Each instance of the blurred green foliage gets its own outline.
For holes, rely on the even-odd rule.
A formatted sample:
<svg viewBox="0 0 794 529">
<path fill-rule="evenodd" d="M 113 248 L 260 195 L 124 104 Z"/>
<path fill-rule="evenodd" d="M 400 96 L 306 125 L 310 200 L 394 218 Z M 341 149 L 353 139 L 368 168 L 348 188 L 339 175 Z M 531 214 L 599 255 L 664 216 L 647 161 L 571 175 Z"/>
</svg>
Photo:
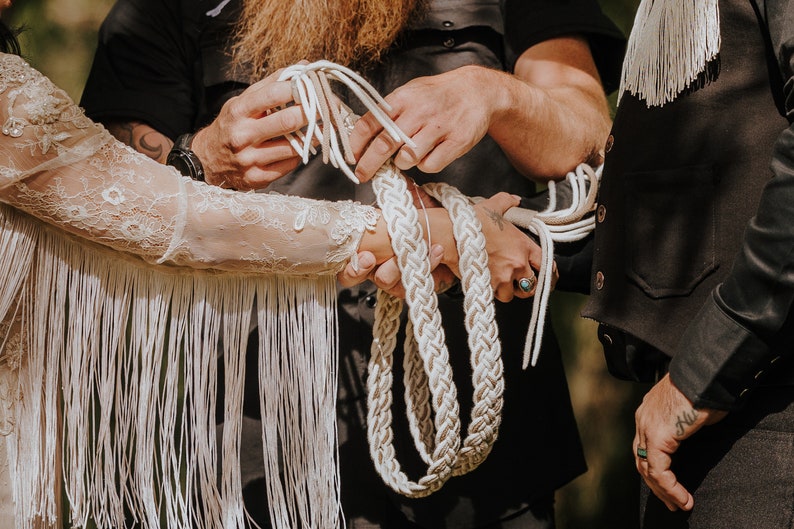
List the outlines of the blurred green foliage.
<svg viewBox="0 0 794 529">
<path fill-rule="evenodd" d="M 579 318 L 584 296 L 556 293 L 552 303 L 552 321 L 560 338 L 569 379 L 570 389 L 587 456 L 589 471 L 561 490 L 557 504 L 559 529 L 632 529 L 637 527 L 638 517 L 637 510 L 638 478 L 634 470 L 631 443 L 633 436 L 633 412 L 645 388 L 612 379 L 606 371 L 600 347 L 595 337 L 595 323 Z M 112 5 L 113 0 L 15 0 L 15 6 L 5 16 L 11 26 L 20 26 L 24 29 L 21 39 L 25 57 L 35 66 L 68 92 L 75 100 L 79 100 L 96 42 L 96 32 L 102 20 Z M 627 35 L 639 0 L 600 0 L 604 10 Z"/>
<path fill-rule="evenodd" d="M 67 91 L 75 100 L 79 100 L 96 44 L 96 36 L 99 25 L 113 4 L 113 0 L 14 0 L 12 8 L 3 16 L 10 26 L 22 28 L 20 39 L 24 57 L 35 67 L 46 74 L 59 86 Z"/>
</svg>

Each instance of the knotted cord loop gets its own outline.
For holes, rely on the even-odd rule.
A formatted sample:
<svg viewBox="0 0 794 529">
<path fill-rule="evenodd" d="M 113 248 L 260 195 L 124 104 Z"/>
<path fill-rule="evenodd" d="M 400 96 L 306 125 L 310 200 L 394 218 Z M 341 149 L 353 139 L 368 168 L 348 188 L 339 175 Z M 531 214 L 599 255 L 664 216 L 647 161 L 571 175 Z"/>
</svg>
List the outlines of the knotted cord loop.
<svg viewBox="0 0 794 529">
<path fill-rule="evenodd" d="M 567 174 L 566 179 L 572 188 L 572 201 L 570 207 L 556 211 L 556 185 L 553 181 L 549 183 L 550 203 L 546 210 L 539 212 L 513 207 L 504 214 L 505 219 L 516 225 L 529 231 L 538 237 L 542 252 L 542 264 L 539 270 L 536 289 L 533 300 L 533 311 L 526 339 L 522 366 L 525 370 L 529 364 L 535 366 L 540 352 L 549 298 L 552 290 L 552 274 L 554 259 L 554 242 L 574 242 L 584 238 L 595 229 L 595 219 L 593 215 L 602 166 L 595 170 L 586 164 L 580 164 L 575 170 Z"/>
<path fill-rule="evenodd" d="M 405 289 L 409 315 L 404 356 L 406 408 L 413 441 L 427 468 L 426 474 L 414 483 L 404 474 L 394 452 L 391 409 L 393 355 L 403 302 L 383 291 L 378 292 L 368 380 L 368 435 L 371 456 L 381 477 L 393 490 L 410 497 L 424 497 L 439 489 L 450 477 L 471 471 L 485 459 L 498 435 L 504 392 L 503 370 L 485 242 L 480 224 L 469 199 L 450 185 L 435 183 L 423 187 L 449 211 L 457 244 L 473 378 L 473 405 L 466 439 L 461 444 L 459 406 L 431 273 L 427 244 L 405 177 L 390 161 L 379 169 L 371 182 L 389 232 Z M 324 161 L 341 170 L 352 180 L 359 183 L 349 165 L 355 164 L 347 137 L 356 116 L 332 94 L 329 79 L 344 83 L 396 141 L 415 146 L 388 116 L 389 104 L 361 77 L 350 69 L 325 61 L 287 67 L 278 79 L 292 81 L 296 102 L 302 104 L 308 123 L 305 132 L 286 136 L 305 163 L 314 152 L 313 141 L 320 143 Z M 557 212 L 555 186 L 550 184 L 550 207 L 540 212 L 512 208 L 504 217 L 539 237 L 544 261 L 539 273 L 532 318 L 527 337 L 524 366 L 537 360 L 551 285 L 554 242 L 579 240 L 593 229 L 593 219 L 582 219 L 594 208 L 597 174 L 584 164 L 567 176 L 573 188 L 573 205 Z"/>
</svg>

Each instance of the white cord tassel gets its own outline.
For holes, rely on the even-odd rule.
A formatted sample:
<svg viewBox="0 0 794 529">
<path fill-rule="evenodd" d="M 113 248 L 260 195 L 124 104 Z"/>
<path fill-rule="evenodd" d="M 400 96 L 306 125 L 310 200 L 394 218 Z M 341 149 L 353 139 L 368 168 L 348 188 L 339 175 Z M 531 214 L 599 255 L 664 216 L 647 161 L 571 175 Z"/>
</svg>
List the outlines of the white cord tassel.
<svg viewBox="0 0 794 529">
<path fill-rule="evenodd" d="M 591 214 L 594 208 L 602 166 L 595 170 L 584 163 L 565 176 L 572 188 L 572 203 L 567 209 L 556 211 L 549 208 L 537 213 L 519 208 L 512 208 L 505 213 L 505 218 L 512 223 L 529 231 L 538 237 L 542 251 L 542 262 L 538 275 L 538 280 L 533 301 L 533 312 L 526 338 L 523 361 L 523 369 L 530 365 L 535 366 L 541 349 L 549 298 L 552 290 L 551 285 L 555 242 L 574 242 L 584 238 L 595 228 L 595 220 Z M 556 206 L 556 190 L 554 182 L 549 184 L 550 206 Z"/>
</svg>

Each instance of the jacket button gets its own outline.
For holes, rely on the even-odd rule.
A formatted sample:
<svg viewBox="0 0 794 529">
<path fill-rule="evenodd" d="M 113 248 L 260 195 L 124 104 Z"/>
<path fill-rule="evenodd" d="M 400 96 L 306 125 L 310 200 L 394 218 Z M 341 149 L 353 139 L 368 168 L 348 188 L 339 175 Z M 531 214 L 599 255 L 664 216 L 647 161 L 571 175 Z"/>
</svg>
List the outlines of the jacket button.
<svg viewBox="0 0 794 529">
<path fill-rule="evenodd" d="M 367 296 L 364 300 L 366 306 L 371 309 L 375 308 L 377 303 L 377 298 L 375 294 L 372 294 Z"/>
<path fill-rule="evenodd" d="M 606 209 L 605 205 L 602 204 L 598 206 L 596 214 L 597 222 L 601 223 L 604 221 L 606 214 Z"/>
<path fill-rule="evenodd" d="M 608 334 L 604 333 L 602 336 L 603 336 L 603 340 L 606 344 L 611 346 L 613 344 L 613 340 L 611 336 Z"/>
<path fill-rule="evenodd" d="M 442 22 L 442 26 L 446 28 L 450 28 L 450 27 L 454 26 L 454 23 L 451 21 L 447 20 Z"/>
<path fill-rule="evenodd" d="M 609 153 L 611 151 L 614 144 L 614 135 L 610 134 L 607 139 L 605 146 L 605 153 Z"/>
<path fill-rule="evenodd" d="M 449 37 L 443 41 L 443 46 L 447 48 L 451 48 L 455 46 L 455 39 L 451 37 Z"/>
<path fill-rule="evenodd" d="M 604 276 L 603 272 L 599 271 L 596 274 L 595 283 L 596 289 L 599 290 L 603 289 L 605 280 L 605 276 Z"/>
</svg>

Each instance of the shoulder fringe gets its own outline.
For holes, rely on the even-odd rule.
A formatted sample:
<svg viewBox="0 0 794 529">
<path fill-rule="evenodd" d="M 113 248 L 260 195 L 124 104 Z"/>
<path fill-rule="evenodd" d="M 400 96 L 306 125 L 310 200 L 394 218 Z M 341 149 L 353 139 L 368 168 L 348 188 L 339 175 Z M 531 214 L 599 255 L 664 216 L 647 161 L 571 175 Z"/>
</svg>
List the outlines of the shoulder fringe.
<svg viewBox="0 0 794 529">
<path fill-rule="evenodd" d="M 73 238 L 7 206 L 0 206 L 0 316 L 17 330 L 3 335 L 0 357 L 4 380 L 15 380 L 5 402 L 13 427 L 6 434 L 17 528 L 61 527 L 67 518 L 73 527 L 122 528 L 238 528 L 250 525 L 242 501 L 240 453 L 245 352 L 254 313 L 259 326 L 259 376 L 267 499 L 274 528 L 332 528 L 340 526 L 335 410 L 337 357 L 336 285 L 334 276 L 307 278 L 247 275 L 190 270 L 149 264 Z M 224 357 L 224 426 L 216 438 L 216 393 L 219 383 L 218 354 Z M 9 339 L 18 330 L 21 340 Z"/>
<path fill-rule="evenodd" d="M 719 11 L 718 0 L 643 0 L 638 9 L 629 41 L 623 68 L 619 95 L 627 91 L 645 101 L 649 107 L 660 106 L 672 101 L 698 78 L 700 73 L 706 71 L 707 64 L 718 56 L 720 45 Z"/>
</svg>

